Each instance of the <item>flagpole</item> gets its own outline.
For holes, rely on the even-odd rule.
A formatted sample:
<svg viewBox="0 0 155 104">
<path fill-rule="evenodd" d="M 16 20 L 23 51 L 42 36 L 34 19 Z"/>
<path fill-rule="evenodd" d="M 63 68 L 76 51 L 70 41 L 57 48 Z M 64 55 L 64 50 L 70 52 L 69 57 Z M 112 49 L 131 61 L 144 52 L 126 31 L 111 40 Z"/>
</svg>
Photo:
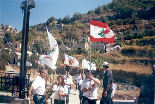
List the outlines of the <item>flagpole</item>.
<svg viewBox="0 0 155 104">
<path fill-rule="evenodd" d="M 83 65 L 84 61 L 83 63 L 84 59 L 83 57 L 82 64 L 83 74 L 84 76 L 84 70 Z"/>
<path fill-rule="evenodd" d="M 90 42 L 90 75 L 91 73 L 91 40 Z"/>
<path fill-rule="evenodd" d="M 66 55 L 65 55 L 65 66 L 64 66 L 64 73 L 66 72 Z M 66 53 L 65 53 L 66 54 Z"/>
<path fill-rule="evenodd" d="M 90 77 L 91 75 L 91 40 L 90 42 Z M 90 94 L 91 97 L 91 90 L 89 94 Z M 90 87 L 91 85 L 91 80 L 90 82 Z"/>
</svg>

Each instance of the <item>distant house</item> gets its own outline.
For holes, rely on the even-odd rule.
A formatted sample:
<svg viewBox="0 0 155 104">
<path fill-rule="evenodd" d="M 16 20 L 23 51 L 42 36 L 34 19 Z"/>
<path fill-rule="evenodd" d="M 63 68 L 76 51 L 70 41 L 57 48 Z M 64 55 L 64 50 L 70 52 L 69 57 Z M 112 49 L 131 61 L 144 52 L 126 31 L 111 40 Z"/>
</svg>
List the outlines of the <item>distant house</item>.
<svg viewBox="0 0 155 104">
<path fill-rule="evenodd" d="M 141 34 L 141 31 L 137 30 L 138 29 L 134 29 L 130 31 L 130 34 L 131 36 Z"/>
<path fill-rule="evenodd" d="M 4 47 L 2 52 L 7 51 L 5 50 L 9 50 L 10 56 L 10 64 L 17 64 L 17 62 L 20 58 L 21 60 L 21 43 L 18 42 L 14 43 L 9 42 L 5 45 L 5 49 Z M 31 51 L 27 51 L 27 58 L 31 56 L 32 54 L 32 52 Z"/>
<path fill-rule="evenodd" d="M 87 36 L 82 36 L 79 41 L 79 43 L 73 43 L 72 47 L 70 47 L 74 50 L 88 50 L 89 48 L 89 43 L 88 43 L 90 40 L 91 39 Z"/>
<path fill-rule="evenodd" d="M 79 41 L 81 43 L 85 43 L 90 41 L 90 37 L 86 36 L 82 36 Z"/>
<path fill-rule="evenodd" d="M 65 25 L 63 24 L 55 24 L 57 25 L 52 25 L 47 27 L 47 28 L 49 31 L 56 28 L 56 29 L 60 29 Z M 42 27 L 37 30 L 39 31 L 46 31 L 46 26 L 44 24 Z"/>
<path fill-rule="evenodd" d="M 98 50 L 99 49 L 103 49 L 104 51 L 105 47 L 104 43 L 99 42 L 95 42 L 91 44 L 91 48 L 94 49 Z"/>
<path fill-rule="evenodd" d="M 62 43 L 62 44 L 58 46 L 59 48 L 59 50 L 70 50 L 70 48 L 66 46 Z"/>
<path fill-rule="evenodd" d="M 89 49 L 89 45 L 87 41 L 86 43 L 77 43 L 79 44 L 75 43 L 72 45 L 73 50 L 78 50 L 76 49 L 81 50 L 88 50 Z"/>
</svg>

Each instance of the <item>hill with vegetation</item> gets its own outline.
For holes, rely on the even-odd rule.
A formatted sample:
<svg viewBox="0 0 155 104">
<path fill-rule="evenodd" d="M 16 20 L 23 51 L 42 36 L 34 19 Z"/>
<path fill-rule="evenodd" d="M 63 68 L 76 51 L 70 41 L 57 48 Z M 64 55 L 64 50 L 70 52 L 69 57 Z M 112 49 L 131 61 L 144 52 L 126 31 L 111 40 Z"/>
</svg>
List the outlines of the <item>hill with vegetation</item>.
<svg viewBox="0 0 155 104">
<path fill-rule="evenodd" d="M 117 70 L 115 73 L 121 72 L 126 74 L 126 72 L 133 72 L 139 74 L 151 74 L 152 72 L 150 67 L 150 63 L 155 63 L 155 0 L 114 0 L 110 3 L 102 6 L 98 6 L 95 10 L 91 10 L 84 14 L 79 13 L 75 12 L 73 16 L 66 15 L 63 19 L 61 18 L 57 19 L 53 16 L 48 19 L 46 23 L 41 23 L 34 26 L 30 26 L 28 41 L 28 46 L 33 44 L 33 55 L 28 59 L 34 66 L 34 68 L 38 68 L 34 60 L 39 58 L 37 54 L 47 54 L 49 50 L 48 45 L 48 39 L 46 31 L 40 29 L 47 25 L 48 27 L 52 26 L 53 27 L 50 31 L 57 41 L 59 46 L 62 42 L 66 45 L 71 45 L 74 43 L 79 43 L 80 36 L 89 36 L 90 29 L 90 25 L 89 23 L 90 19 L 103 22 L 108 24 L 108 26 L 112 29 L 115 34 L 116 39 L 114 45 L 121 45 L 121 51 L 115 51 L 107 53 L 103 51 L 97 50 L 92 50 L 92 62 L 96 64 L 98 72 L 102 71 L 102 64 L 104 60 L 110 63 L 110 69 Z M 59 67 L 62 62 L 63 64 L 64 58 L 64 53 L 66 53 L 77 58 L 80 63 L 84 56 L 89 61 L 89 50 L 82 50 L 79 54 L 79 52 L 71 49 L 70 51 L 60 51 L 59 58 L 57 64 L 58 68 L 57 71 L 62 74 L 63 68 Z M 12 42 L 21 41 L 22 32 L 17 34 L 13 34 L 6 32 L 5 34 L 11 43 Z M 69 68 L 72 74 L 75 74 L 79 68 Z M 59 24 L 65 24 L 60 30 L 55 26 Z M 0 60 L 3 60 L 6 62 L 9 60 L 4 60 L 6 55 L 2 54 Z M 0 40 L 1 44 L 7 44 L 4 38 Z M 1 50 L 4 45 L 0 45 Z M 5 63 L 1 61 L 0 65 L 1 64 Z M 140 76 L 143 77 L 143 75 Z"/>
</svg>

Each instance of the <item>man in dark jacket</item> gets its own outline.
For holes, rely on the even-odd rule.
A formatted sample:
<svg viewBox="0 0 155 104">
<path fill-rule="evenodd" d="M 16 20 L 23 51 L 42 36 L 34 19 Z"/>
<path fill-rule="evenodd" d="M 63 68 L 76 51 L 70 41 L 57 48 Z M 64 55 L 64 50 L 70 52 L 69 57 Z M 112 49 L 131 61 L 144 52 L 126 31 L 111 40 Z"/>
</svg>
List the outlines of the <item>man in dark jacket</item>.
<svg viewBox="0 0 155 104">
<path fill-rule="evenodd" d="M 112 98 L 111 97 L 112 91 L 113 77 L 112 72 L 113 71 L 109 70 L 109 66 L 108 62 L 104 62 L 103 64 L 103 68 L 105 72 L 104 75 L 103 83 L 103 87 L 104 89 L 103 90 L 102 97 L 100 101 L 100 104 L 113 104 Z"/>
<path fill-rule="evenodd" d="M 154 87 L 155 81 L 155 64 L 151 64 L 151 68 L 153 72 L 150 76 L 149 74 L 149 76 L 145 83 L 144 84 L 143 86 L 142 84 L 140 91 L 140 95 L 138 99 L 138 104 L 154 104 L 155 100 L 154 101 L 154 97 L 155 85 Z"/>
</svg>

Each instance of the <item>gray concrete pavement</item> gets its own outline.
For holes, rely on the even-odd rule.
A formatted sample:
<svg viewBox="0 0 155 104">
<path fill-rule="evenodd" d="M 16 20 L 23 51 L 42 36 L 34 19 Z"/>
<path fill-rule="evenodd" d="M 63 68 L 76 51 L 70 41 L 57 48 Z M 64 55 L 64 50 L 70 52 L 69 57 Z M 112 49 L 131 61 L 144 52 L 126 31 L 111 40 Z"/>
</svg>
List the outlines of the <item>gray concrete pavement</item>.
<svg viewBox="0 0 155 104">
<path fill-rule="evenodd" d="M 18 72 L 10 66 L 6 66 L 6 69 L 7 73 L 20 73 Z M 34 78 L 30 76 L 30 81 L 32 81 L 36 78 Z"/>
<path fill-rule="evenodd" d="M 79 97 L 79 91 L 74 89 L 71 89 L 70 91 L 69 104 L 80 104 Z M 113 104 L 134 104 L 134 100 L 113 100 Z M 54 92 L 51 97 L 52 99 L 52 104 L 54 104 Z M 100 104 L 100 100 L 97 100 L 97 104 Z"/>
<path fill-rule="evenodd" d="M 19 73 L 11 67 L 10 66 L 6 66 L 6 69 L 7 73 Z"/>
<path fill-rule="evenodd" d="M 71 89 L 70 91 L 69 104 L 80 104 L 79 97 L 79 91 L 74 89 Z M 114 103 L 112 104 L 134 104 L 134 100 L 115 100 L 113 101 Z M 19 73 L 11 67 L 10 66 L 6 66 L 7 72 L 10 73 Z M 54 92 L 51 97 L 52 99 L 52 104 L 54 104 Z M 30 81 L 34 80 L 34 78 L 30 76 Z M 97 104 L 101 103 L 99 102 L 101 101 L 97 100 Z"/>
</svg>

